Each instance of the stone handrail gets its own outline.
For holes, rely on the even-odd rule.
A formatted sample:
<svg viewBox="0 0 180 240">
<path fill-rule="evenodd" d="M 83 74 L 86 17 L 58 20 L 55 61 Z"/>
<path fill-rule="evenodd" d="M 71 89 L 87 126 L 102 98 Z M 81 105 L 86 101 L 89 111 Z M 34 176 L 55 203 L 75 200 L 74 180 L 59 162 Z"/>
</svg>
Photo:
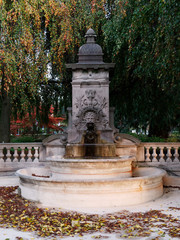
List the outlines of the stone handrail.
<svg viewBox="0 0 180 240">
<path fill-rule="evenodd" d="M 23 168 L 41 166 L 46 163 L 44 162 L 45 156 L 48 152 L 45 145 L 43 147 L 43 143 L 0 143 L 0 175 L 4 174 L 6 175 L 14 172 L 19 169 Z M 136 154 L 137 162 L 138 166 L 152 166 L 159 167 L 177 174 L 180 174 L 180 142 L 173 142 L 169 143 L 163 142 L 148 142 L 142 143 L 137 147 L 137 151 L 133 151 L 131 155 Z M 51 151 L 57 150 L 53 145 L 53 149 Z M 59 145 L 56 147 L 59 148 Z M 129 154 L 131 154 L 130 150 Z"/>
<path fill-rule="evenodd" d="M 42 143 L 38 143 L 34 142 L 36 143 L 4 143 L 0 144 L 0 162 L 38 162 L 42 160 L 43 156 L 43 147 Z M 180 162 L 180 142 L 147 142 L 142 144 L 144 147 L 144 161 L 147 162 L 162 162 L 160 163 L 169 162 Z"/>
<path fill-rule="evenodd" d="M 36 143 L 4 143 L 0 144 L 0 163 L 9 163 L 14 162 L 12 163 L 19 162 L 38 162 L 42 159 L 43 153 L 42 155 L 43 150 L 42 143 L 38 143 L 34 142 Z"/>
<path fill-rule="evenodd" d="M 144 150 L 145 156 L 144 160 L 145 162 L 149 162 L 156 163 L 156 162 L 163 163 L 180 163 L 180 142 L 151 142 L 147 143 L 144 143 Z"/>
</svg>

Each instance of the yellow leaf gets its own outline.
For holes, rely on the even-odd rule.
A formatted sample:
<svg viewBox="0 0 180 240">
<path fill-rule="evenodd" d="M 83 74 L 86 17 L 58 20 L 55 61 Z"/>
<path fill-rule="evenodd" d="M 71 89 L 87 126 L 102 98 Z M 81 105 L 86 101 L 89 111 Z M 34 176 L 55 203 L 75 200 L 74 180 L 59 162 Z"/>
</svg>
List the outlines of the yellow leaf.
<svg viewBox="0 0 180 240">
<path fill-rule="evenodd" d="M 139 225 L 135 225 L 135 228 L 143 228 Z"/>
<path fill-rule="evenodd" d="M 157 233 L 160 235 L 164 234 L 165 233 L 161 230 Z"/>
</svg>

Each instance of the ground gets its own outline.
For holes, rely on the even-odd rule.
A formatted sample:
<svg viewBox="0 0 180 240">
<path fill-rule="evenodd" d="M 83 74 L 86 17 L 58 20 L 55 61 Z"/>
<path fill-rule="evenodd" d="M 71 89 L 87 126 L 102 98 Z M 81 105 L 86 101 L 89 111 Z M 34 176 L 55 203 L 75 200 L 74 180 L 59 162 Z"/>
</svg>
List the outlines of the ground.
<svg viewBox="0 0 180 240">
<path fill-rule="evenodd" d="M 157 240 L 180 239 L 180 188 L 165 188 L 163 196 L 157 200 L 136 206 L 133 206 L 120 209 L 106 209 L 106 211 L 99 210 L 91 210 L 87 209 L 87 213 L 65 212 L 61 210 L 47 209 L 42 209 L 18 196 L 14 191 L 18 191 L 13 187 L 1 187 L 0 204 L 0 239 L 3 240 L 44 240 L 46 239 L 51 240 L 55 239 L 76 240 L 108 239 L 106 240 L 130 239 L 149 240 L 155 239 Z"/>
</svg>

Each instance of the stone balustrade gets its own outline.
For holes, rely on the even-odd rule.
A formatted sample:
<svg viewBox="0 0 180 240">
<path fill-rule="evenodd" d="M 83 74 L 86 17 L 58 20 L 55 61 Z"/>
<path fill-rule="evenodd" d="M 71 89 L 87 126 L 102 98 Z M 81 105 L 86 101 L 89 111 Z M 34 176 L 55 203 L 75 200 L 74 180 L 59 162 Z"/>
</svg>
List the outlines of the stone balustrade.
<svg viewBox="0 0 180 240">
<path fill-rule="evenodd" d="M 43 147 L 42 143 L 4 143 L 0 144 L 0 175 L 4 174 L 8 173 L 8 174 L 12 173 L 21 168 L 35 166 L 39 166 L 40 164 L 39 162 L 42 160 L 43 156 Z"/>
<path fill-rule="evenodd" d="M 180 143 L 176 142 L 168 143 L 164 143 L 144 143 L 145 154 L 145 158 L 144 161 L 147 162 L 151 162 L 168 163 L 172 163 L 170 162 L 176 163 L 180 163 Z"/>
<path fill-rule="evenodd" d="M 175 175 L 180 176 L 180 143 L 176 142 L 165 142 L 159 143 L 161 142 L 156 143 L 150 142 L 152 143 L 143 143 L 144 147 L 144 161 L 140 160 L 140 162 L 138 162 L 138 165 L 144 167 L 144 166 L 157 167 L 161 168 L 165 170 L 171 175 Z"/>
<path fill-rule="evenodd" d="M 40 166 L 44 164 L 45 154 L 46 150 L 42 143 L 2 143 L 0 146 L 0 174 L 10 172 L 14 172 L 19 169 L 29 167 L 36 166 Z M 168 143 L 165 142 L 161 143 L 160 142 L 156 143 L 150 142 L 152 143 L 141 143 L 141 147 L 137 148 L 137 152 L 134 152 L 137 158 L 137 162 L 139 166 L 154 166 L 163 168 L 170 171 L 176 172 L 180 175 L 180 143 L 176 142 Z"/>
<path fill-rule="evenodd" d="M 42 143 L 2 143 L 4 144 L 0 144 L 0 162 L 38 162 L 42 160 L 43 156 L 43 147 Z M 144 147 L 144 162 L 158 162 L 162 163 L 169 162 L 175 162 L 179 163 L 180 161 L 180 143 L 176 142 L 169 143 L 151 142 L 149 143 L 141 143 Z"/>
<path fill-rule="evenodd" d="M 42 149 L 42 143 L 8 143 L 4 144 L 0 144 L 0 162 L 39 162 L 39 159 L 41 159 Z"/>
</svg>

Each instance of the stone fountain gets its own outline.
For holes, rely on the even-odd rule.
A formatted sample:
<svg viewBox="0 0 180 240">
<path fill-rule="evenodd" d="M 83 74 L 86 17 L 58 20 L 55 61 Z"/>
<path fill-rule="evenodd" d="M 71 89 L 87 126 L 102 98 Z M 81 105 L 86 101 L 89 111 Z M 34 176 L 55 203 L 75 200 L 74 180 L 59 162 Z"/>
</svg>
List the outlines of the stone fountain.
<svg viewBox="0 0 180 240">
<path fill-rule="evenodd" d="M 95 208 L 102 209 L 138 204 L 156 199 L 163 194 L 163 184 L 162 179 L 166 171 L 154 168 L 133 168 L 133 164 L 136 160 L 135 154 L 131 154 L 138 141 L 132 138 L 130 139 L 125 135 L 119 134 L 118 130 L 114 127 L 114 109 L 109 107 L 109 70 L 114 67 L 114 63 L 104 63 L 102 48 L 95 41 L 95 32 L 90 28 L 86 34 L 86 43 L 80 47 L 78 55 L 79 59 L 78 63 L 67 64 L 67 68 L 72 69 L 72 107 L 68 109 L 68 127 L 66 133 L 51 136 L 44 140 L 44 167 L 22 169 L 16 172 L 20 179 L 20 189 L 22 197 L 34 201 L 38 202 L 43 206 L 58 207 L 70 210 L 83 210 Z"/>
</svg>

